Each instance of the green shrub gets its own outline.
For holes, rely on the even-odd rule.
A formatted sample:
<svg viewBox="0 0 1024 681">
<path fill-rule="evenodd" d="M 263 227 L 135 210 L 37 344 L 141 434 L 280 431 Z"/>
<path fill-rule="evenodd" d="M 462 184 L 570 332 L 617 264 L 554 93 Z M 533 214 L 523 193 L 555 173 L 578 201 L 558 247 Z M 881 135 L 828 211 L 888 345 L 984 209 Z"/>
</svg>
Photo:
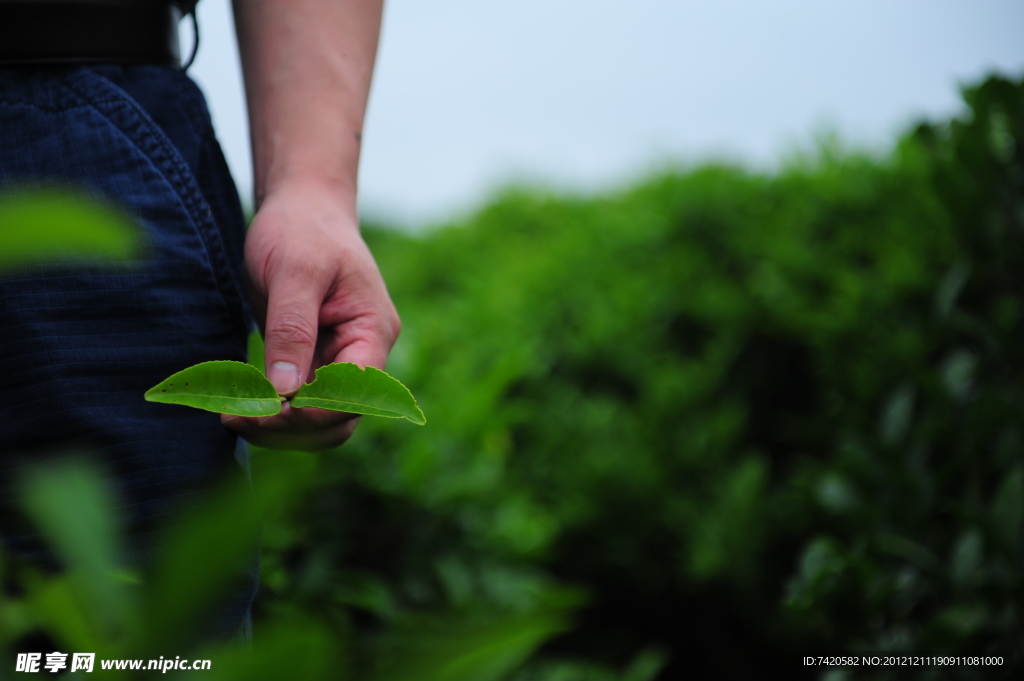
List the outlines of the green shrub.
<svg viewBox="0 0 1024 681">
<path fill-rule="evenodd" d="M 472 218 L 416 236 L 380 231 L 368 234 L 405 324 L 389 369 L 408 383 L 432 421 L 424 430 L 364 422 L 356 439 L 320 466 L 324 486 L 295 514 L 267 531 L 265 609 L 346 602 L 357 631 L 382 631 L 402 611 L 530 611 L 573 596 L 565 587 L 582 588 L 587 601 L 570 632 L 547 646 L 523 679 L 559 678 L 558 665 L 625 670 L 642 650 L 666 650 L 665 680 L 696 672 L 717 678 L 760 678 L 812 651 L 981 652 L 1020 649 L 1024 503 L 1021 278 L 1024 85 L 996 77 L 965 93 L 971 112 L 947 125 L 920 126 L 882 160 L 827 148 L 770 176 L 714 164 L 655 177 L 631 190 L 596 199 L 551 196 L 537 190 L 509 191 Z"/>
</svg>

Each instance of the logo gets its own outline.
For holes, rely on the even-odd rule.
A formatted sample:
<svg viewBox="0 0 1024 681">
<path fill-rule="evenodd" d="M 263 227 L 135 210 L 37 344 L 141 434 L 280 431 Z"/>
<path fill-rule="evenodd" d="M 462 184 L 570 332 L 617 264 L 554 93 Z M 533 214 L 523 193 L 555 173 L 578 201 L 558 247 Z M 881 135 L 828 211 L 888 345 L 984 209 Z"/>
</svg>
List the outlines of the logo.
<svg viewBox="0 0 1024 681">
<path fill-rule="evenodd" d="M 16 661 L 16 672 L 38 673 L 43 670 L 54 674 L 68 668 L 68 654 L 54 651 L 45 655 L 45 663 L 42 662 L 43 655 L 39 653 L 18 653 Z M 72 653 L 70 672 L 79 671 L 91 673 L 94 667 L 95 653 Z"/>
</svg>

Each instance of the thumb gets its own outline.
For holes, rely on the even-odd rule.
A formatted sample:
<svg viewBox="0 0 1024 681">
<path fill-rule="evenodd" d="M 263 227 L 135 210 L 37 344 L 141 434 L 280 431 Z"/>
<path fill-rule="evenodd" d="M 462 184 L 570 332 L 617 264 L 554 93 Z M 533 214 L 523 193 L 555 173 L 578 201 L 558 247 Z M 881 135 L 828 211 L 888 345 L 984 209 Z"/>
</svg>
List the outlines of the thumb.
<svg viewBox="0 0 1024 681">
<path fill-rule="evenodd" d="M 317 287 L 311 286 L 308 280 L 289 278 L 269 286 L 267 312 L 265 328 L 265 358 L 268 378 L 280 395 L 287 396 L 296 392 L 309 372 L 313 357 L 317 336 L 319 314 L 322 298 Z"/>
</svg>

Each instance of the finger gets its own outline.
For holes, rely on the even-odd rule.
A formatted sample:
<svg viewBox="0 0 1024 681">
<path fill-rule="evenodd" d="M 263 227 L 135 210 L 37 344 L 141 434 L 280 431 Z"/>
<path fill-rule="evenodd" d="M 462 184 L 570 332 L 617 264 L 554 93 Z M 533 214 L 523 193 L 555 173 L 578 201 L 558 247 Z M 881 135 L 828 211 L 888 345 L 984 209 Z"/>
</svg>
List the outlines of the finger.
<svg viewBox="0 0 1024 681">
<path fill-rule="evenodd" d="M 300 430 L 323 429 L 332 427 L 340 423 L 350 420 L 357 415 L 347 412 L 341 412 L 310 407 L 302 408 L 293 408 L 289 406 L 281 411 L 282 413 L 260 422 L 260 426 L 283 429 L 277 425 L 281 422 L 287 422 L 287 427 Z"/>
<path fill-rule="evenodd" d="M 334 448 L 344 444 L 352 434 L 358 422 L 358 417 L 344 421 L 329 428 L 304 431 L 300 430 L 273 430 L 250 424 L 248 419 L 237 418 L 226 421 L 225 425 L 235 431 L 248 442 L 256 446 L 269 449 L 315 451 Z"/>
<path fill-rule="evenodd" d="M 280 414 L 264 417 L 239 417 L 221 414 L 221 419 L 223 424 L 233 429 L 240 427 L 257 427 L 273 430 L 292 430 L 299 431 L 323 429 L 328 429 L 357 417 L 357 415 L 347 412 L 340 412 L 309 407 L 305 408 L 293 408 L 287 403 L 283 403 Z"/>
<path fill-rule="evenodd" d="M 380 333 L 358 338 L 341 348 L 334 358 L 334 363 L 354 363 L 361 367 L 372 366 L 381 370 L 385 370 L 388 356 L 393 343 L 393 339 L 387 339 Z"/>
<path fill-rule="evenodd" d="M 268 378 L 279 394 L 286 396 L 294 394 L 309 374 L 317 338 L 319 312 L 325 289 L 313 276 L 304 276 L 299 272 L 293 272 L 279 276 L 268 283 L 268 298 L 265 339 L 265 356 Z"/>
</svg>

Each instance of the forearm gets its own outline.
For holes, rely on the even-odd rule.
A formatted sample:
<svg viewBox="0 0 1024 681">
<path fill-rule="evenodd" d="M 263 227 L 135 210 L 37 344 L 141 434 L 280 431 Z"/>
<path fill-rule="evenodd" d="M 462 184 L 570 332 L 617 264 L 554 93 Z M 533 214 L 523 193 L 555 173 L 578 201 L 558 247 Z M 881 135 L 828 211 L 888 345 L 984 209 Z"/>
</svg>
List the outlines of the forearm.
<svg viewBox="0 0 1024 681">
<path fill-rule="evenodd" d="M 362 127 L 378 41 L 383 0 L 233 0 L 235 19 L 247 94 L 253 152 L 256 208 L 267 195 L 288 187 L 329 186 L 354 212 Z"/>
</svg>

